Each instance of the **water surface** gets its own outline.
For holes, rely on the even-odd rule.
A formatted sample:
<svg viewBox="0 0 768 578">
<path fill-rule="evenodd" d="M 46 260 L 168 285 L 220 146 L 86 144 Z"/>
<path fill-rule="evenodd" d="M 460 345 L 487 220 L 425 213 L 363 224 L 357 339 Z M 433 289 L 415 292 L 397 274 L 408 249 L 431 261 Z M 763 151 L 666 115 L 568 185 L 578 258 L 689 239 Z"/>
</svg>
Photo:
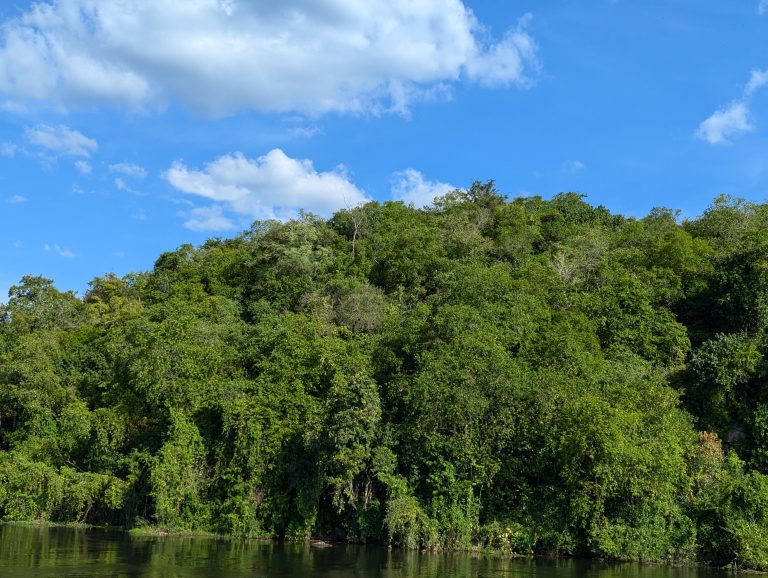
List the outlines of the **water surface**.
<svg viewBox="0 0 768 578">
<path fill-rule="evenodd" d="M 301 544 L 190 537 L 133 537 L 123 532 L 99 529 L 74 529 L 0 525 L 0 578 L 76 577 L 81 578 L 99 577 L 112 578 L 144 577 L 151 578 L 263 578 L 303 577 L 314 578 L 626 578 L 726 578 L 729 573 L 712 570 L 635 564 L 608 564 L 580 561 L 526 560 L 458 554 L 436 555 L 382 548 L 339 545 L 320 549 Z"/>
</svg>

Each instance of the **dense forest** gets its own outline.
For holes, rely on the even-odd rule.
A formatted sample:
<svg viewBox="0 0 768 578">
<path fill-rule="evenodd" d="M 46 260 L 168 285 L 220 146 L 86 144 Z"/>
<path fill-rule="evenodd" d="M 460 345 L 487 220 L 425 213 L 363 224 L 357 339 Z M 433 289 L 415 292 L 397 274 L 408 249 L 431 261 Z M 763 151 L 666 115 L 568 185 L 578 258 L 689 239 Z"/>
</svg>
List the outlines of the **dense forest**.
<svg viewBox="0 0 768 578">
<path fill-rule="evenodd" d="M 485 547 L 509 552 L 706 563 L 768 569 L 768 206 L 721 196 L 697 219 L 681 220 L 673 210 L 655 209 L 645 218 L 628 218 L 591 205 L 575 193 L 507 200 L 489 183 L 478 182 L 417 209 L 399 202 L 371 203 L 337 212 L 328 220 L 309 214 L 288 222 L 258 222 L 240 235 L 162 254 L 150 272 L 95 278 L 81 298 L 38 276 L 23 277 L 0 310 L 0 519 L 76 522 L 301 539 L 311 537 L 435 549 Z"/>
</svg>

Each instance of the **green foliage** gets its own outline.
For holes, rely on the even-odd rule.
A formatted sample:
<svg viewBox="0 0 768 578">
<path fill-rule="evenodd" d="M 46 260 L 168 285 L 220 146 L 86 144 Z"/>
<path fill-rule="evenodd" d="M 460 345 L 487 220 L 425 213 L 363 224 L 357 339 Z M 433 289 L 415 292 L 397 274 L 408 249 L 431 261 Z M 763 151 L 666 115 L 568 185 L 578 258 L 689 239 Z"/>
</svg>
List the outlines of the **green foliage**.
<svg viewBox="0 0 768 578">
<path fill-rule="evenodd" d="M 435 549 L 491 548 L 518 554 L 546 553 L 768 568 L 768 362 L 768 267 L 768 206 L 721 197 L 699 218 L 680 223 L 676 212 L 659 207 L 641 220 L 614 215 L 575 193 L 507 200 L 490 181 L 450 192 L 423 211 L 399 202 L 371 203 L 340 211 L 327 221 L 307 213 L 290 222 L 258 222 L 240 236 L 161 254 L 150 273 L 95 278 L 83 299 L 57 290 L 47 278 L 24 277 L 0 309 L 0 519 L 71 521 L 301 539 L 317 537 Z"/>
<path fill-rule="evenodd" d="M 703 559 L 718 565 L 730 565 L 761 570 L 768 570 L 768 546 L 764 538 L 768 532 L 768 477 L 755 471 L 745 473 L 743 462 L 731 451 L 724 459 L 718 445 L 714 460 L 710 459 L 704 476 L 699 477 L 697 487 L 691 501 L 692 509 L 698 519 L 700 554 Z"/>
<path fill-rule="evenodd" d="M 763 360 L 759 347 L 754 338 L 742 333 L 722 334 L 718 333 L 703 343 L 693 354 L 689 363 L 690 381 L 686 391 L 686 395 L 689 405 L 702 420 L 705 428 L 717 431 L 725 437 L 734 424 L 743 423 L 752 403 L 750 388 L 750 382 L 754 380 Z"/>
<path fill-rule="evenodd" d="M 187 529 L 208 529 L 210 522 L 210 513 L 203 497 L 207 483 L 204 444 L 197 427 L 178 411 L 172 411 L 167 440 L 160 449 L 151 467 L 150 478 L 151 495 L 155 503 L 155 515 L 157 523 L 164 527 Z"/>
<path fill-rule="evenodd" d="M 0 453 L 0 516 L 6 520 L 22 520 L 101 523 L 108 521 L 123 505 L 126 488 L 126 482 L 112 476 L 88 472 L 79 472 L 69 467 L 56 468 L 42 462 L 34 462 L 18 452 Z"/>
<path fill-rule="evenodd" d="M 517 522 L 511 521 L 500 522 L 495 520 L 483 526 L 479 531 L 478 540 L 483 547 L 499 551 L 527 555 L 533 553 L 536 540 L 535 536 L 530 529 Z"/>
</svg>

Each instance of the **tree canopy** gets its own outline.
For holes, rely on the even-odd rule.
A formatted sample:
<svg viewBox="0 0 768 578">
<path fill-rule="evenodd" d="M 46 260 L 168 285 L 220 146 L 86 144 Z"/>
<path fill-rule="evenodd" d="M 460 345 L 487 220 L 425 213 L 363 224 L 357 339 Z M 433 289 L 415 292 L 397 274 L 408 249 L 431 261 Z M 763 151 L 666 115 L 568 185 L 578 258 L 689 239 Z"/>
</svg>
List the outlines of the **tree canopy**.
<svg viewBox="0 0 768 578">
<path fill-rule="evenodd" d="M 150 272 L 96 277 L 82 299 L 41 277 L 23 277 L 0 309 L 0 519 L 70 521 L 220 532 L 243 536 L 310 537 L 439 549 L 483 546 L 519 553 L 548 553 L 642 560 L 696 561 L 768 569 L 768 206 L 718 197 L 700 218 L 681 221 L 678 214 L 662 207 L 639 219 L 616 215 L 574 193 L 507 200 L 490 181 L 445 195 L 423 210 L 397 202 L 370 202 L 323 219 L 307 213 L 289 222 L 258 222 L 235 238 L 213 240 L 160 255 Z"/>
</svg>

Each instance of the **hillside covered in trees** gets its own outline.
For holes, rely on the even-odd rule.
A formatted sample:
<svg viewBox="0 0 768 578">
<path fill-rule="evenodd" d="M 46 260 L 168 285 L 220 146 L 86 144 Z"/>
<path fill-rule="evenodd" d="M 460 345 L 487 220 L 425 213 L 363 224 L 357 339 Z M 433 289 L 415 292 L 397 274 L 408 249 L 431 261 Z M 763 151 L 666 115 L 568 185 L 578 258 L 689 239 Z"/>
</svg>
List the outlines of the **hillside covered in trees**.
<svg viewBox="0 0 768 578">
<path fill-rule="evenodd" d="M 674 212 L 661 208 L 638 220 L 589 205 L 577 194 L 505 200 L 490 182 L 445 195 L 424 211 L 392 201 L 342 210 L 326 220 L 308 214 L 289 222 L 257 222 L 237 238 L 213 240 L 160 255 L 152 272 L 94 278 L 83 298 L 56 290 L 51 280 L 23 277 L 0 310 L 0 519 L 49 520 L 220 532 L 245 536 L 309 537 L 402 545 L 406 547 L 466 549 L 477 545 L 515 552 L 710 563 L 768 569 L 768 206 L 718 198 L 701 217 L 680 223 Z"/>
</svg>

